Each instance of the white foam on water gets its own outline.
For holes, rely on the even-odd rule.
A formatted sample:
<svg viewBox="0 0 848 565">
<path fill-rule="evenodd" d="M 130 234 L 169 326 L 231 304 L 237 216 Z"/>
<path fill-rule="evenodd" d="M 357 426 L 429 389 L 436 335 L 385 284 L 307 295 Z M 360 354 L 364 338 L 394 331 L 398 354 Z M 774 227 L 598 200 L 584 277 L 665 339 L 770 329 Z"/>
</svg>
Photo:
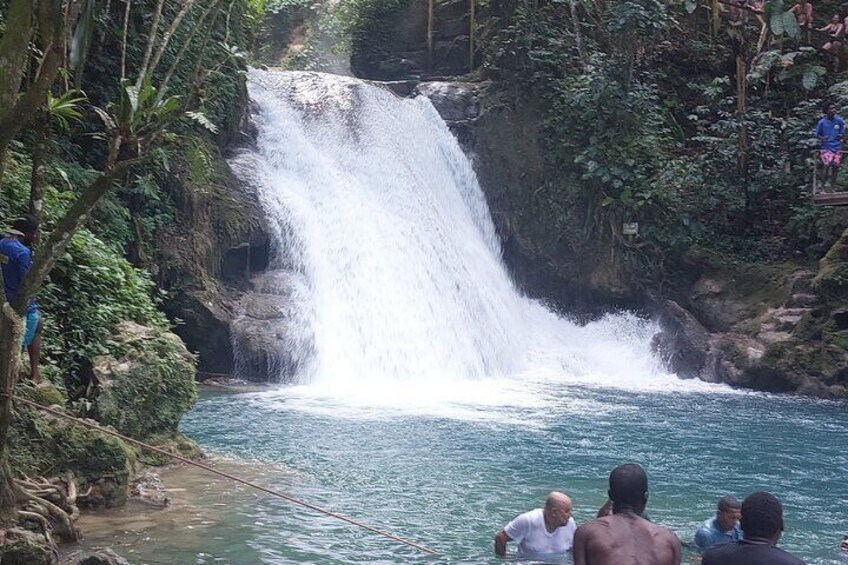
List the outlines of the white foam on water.
<svg viewBox="0 0 848 565">
<path fill-rule="evenodd" d="M 296 409 L 376 416 L 388 408 L 476 419 L 523 410 L 542 412 L 558 401 L 549 393 L 552 385 L 662 392 L 730 390 L 695 381 L 683 381 L 665 371 L 649 349 L 656 326 L 629 314 L 611 315 L 582 327 L 562 318 L 517 291 L 502 261 L 500 245 L 485 200 L 470 161 L 427 99 L 401 99 L 381 88 L 354 79 L 326 74 L 251 70 L 249 86 L 259 132 L 256 148 L 231 160 L 238 174 L 256 186 L 277 238 L 278 255 L 275 267 L 295 273 L 305 281 L 302 291 L 280 299 L 293 301 L 301 314 L 289 330 L 309 340 L 309 348 L 295 357 L 304 359 L 292 387 L 257 397 Z"/>
</svg>

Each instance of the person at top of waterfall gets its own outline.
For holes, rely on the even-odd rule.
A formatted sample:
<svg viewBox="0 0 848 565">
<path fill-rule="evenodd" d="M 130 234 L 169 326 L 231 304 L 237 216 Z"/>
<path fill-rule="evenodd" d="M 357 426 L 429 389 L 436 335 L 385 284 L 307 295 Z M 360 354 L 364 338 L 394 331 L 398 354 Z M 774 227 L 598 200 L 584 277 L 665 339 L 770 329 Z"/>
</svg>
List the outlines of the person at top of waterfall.
<svg viewBox="0 0 848 565">
<path fill-rule="evenodd" d="M 608 495 L 613 502 L 613 515 L 601 517 L 580 526 L 575 533 L 573 553 L 574 565 L 619 565 L 626 563 L 633 565 L 677 565 L 681 563 L 681 544 L 676 535 L 669 529 L 656 525 L 642 517 L 648 498 L 648 480 L 645 471 L 638 464 L 631 463 L 617 466 L 610 474 Z"/>
<path fill-rule="evenodd" d="M 844 534 L 842 542 L 840 547 L 840 551 L 843 556 L 843 557 L 848 556 L 848 533 L 847 533 L 845 534 Z"/>
<path fill-rule="evenodd" d="M 801 31 L 806 37 L 806 40 L 809 44 L 810 38 L 810 33 L 812 29 L 814 20 L 813 12 L 814 12 L 813 4 L 808 0 L 797 0 L 795 5 L 791 8 L 791 12 L 794 14 L 796 21 Z"/>
<path fill-rule="evenodd" d="M 828 53 L 834 52 L 838 52 L 842 46 L 842 39 L 844 35 L 844 24 L 839 14 L 834 14 L 830 23 L 817 30 L 818 31 L 827 33 L 829 36 L 829 40 L 822 46 L 822 50 Z"/>
<path fill-rule="evenodd" d="M 803 561 L 776 546 L 784 529 L 782 505 L 774 495 L 764 491 L 749 494 L 742 503 L 741 512 L 741 525 L 744 536 L 742 540 L 714 547 L 704 554 L 702 565 L 806 565 Z"/>
<path fill-rule="evenodd" d="M 718 500 L 716 515 L 706 521 L 696 532 L 694 538 L 694 544 L 701 554 L 714 546 L 737 541 L 743 538 L 739 523 L 741 512 L 741 503 L 734 496 L 725 496 Z"/>
<path fill-rule="evenodd" d="M 842 141 L 844 134 L 845 124 L 842 118 L 837 115 L 836 105 L 826 102 L 823 106 L 824 115 L 819 121 L 816 127 L 815 133 L 821 144 L 820 149 L 820 156 L 823 167 L 822 184 L 829 184 L 832 188 L 835 184 L 841 162 Z"/>
<path fill-rule="evenodd" d="M 0 267 L 2 271 L 6 300 L 10 303 L 14 301 L 18 295 L 23 280 L 32 265 L 32 251 L 27 245 L 33 243 L 38 227 L 38 220 L 33 216 L 27 215 L 13 221 L 10 229 L 6 230 L 6 237 L 0 240 Z M 39 362 L 41 343 L 42 320 L 35 299 L 29 301 L 25 317 L 25 329 L 23 339 L 23 345 L 28 351 L 30 362 L 30 378 L 35 383 L 41 382 Z"/>
<path fill-rule="evenodd" d="M 560 492 L 550 492 L 543 507 L 520 514 L 495 535 L 494 546 L 496 556 L 505 556 L 508 541 L 516 541 L 518 555 L 525 557 L 531 556 L 562 555 L 572 549 L 574 534 L 577 527 L 572 515 L 572 501 L 568 496 Z"/>
</svg>

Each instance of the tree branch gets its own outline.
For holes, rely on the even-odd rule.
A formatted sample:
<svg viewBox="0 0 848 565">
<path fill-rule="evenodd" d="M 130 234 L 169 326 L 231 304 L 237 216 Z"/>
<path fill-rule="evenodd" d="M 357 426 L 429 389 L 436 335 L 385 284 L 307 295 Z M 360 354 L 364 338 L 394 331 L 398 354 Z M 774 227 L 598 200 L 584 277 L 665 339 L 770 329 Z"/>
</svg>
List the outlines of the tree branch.
<svg viewBox="0 0 848 565">
<path fill-rule="evenodd" d="M 141 65 L 136 83 L 136 88 L 140 89 L 144 80 L 148 75 L 148 67 L 152 54 L 155 41 L 158 34 L 158 27 L 162 12 L 164 3 L 164 0 L 158 0 L 156 8 L 148 37 L 148 42 L 147 47 L 142 65 Z"/>
<path fill-rule="evenodd" d="M 155 71 L 167 47 L 180 24 L 191 8 L 194 4 L 194 0 L 185 0 L 184 5 L 163 36 L 162 40 L 150 65 L 149 74 L 152 75 Z"/>
<path fill-rule="evenodd" d="M 145 160 L 142 157 L 118 162 L 112 169 L 105 171 L 87 187 L 63 216 L 39 250 L 34 262 L 24 279 L 19 292 L 12 306 L 16 313 L 21 316 L 25 314 L 29 300 L 34 295 L 66 248 L 71 238 L 87 218 L 90 212 L 111 187 L 113 183 L 124 175 L 134 166 Z"/>
</svg>

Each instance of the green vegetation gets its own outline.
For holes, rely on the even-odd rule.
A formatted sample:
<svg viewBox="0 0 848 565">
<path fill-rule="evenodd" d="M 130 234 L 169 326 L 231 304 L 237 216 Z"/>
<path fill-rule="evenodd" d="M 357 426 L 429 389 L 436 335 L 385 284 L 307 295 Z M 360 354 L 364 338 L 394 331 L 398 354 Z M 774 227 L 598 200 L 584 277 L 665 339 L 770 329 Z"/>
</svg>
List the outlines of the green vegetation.
<svg viewBox="0 0 848 565">
<path fill-rule="evenodd" d="M 814 207 L 809 196 L 812 159 L 817 142 L 811 134 L 825 98 L 845 104 L 846 84 L 815 49 L 803 44 L 788 5 L 769 1 L 765 8 L 771 25 L 765 42 L 758 46 L 761 28 L 752 14 L 744 24 L 732 25 L 721 4 L 667 3 L 650 0 L 631 0 L 619 2 L 511 2 L 490 24 L 481 43 L 486 58 L 483 72 L 500 78 L 507 89 L 515 89 L 515 99 L 530 100 L 541 112 L 545 133 L 546 182 L 533 196 L 545 202 L 551 225 L 564 226 L 561 235 L 572 249 L 605 247 L 620 250 L 629 277 L 648 288 L 662 280 L 692 245 L 748 260 L 817 259 L 841 233 L 842 212 Z M 621 222 L 640 222 L 640 237 L 632 242 L 621 235 Z M 819 21 L 841 10 L 836 2 L 815 4 Z"/>
<path fill-rule="evenodd" d="M 161 295 L 152 281 L 157 234 L 181 215 L 192 198 L 183 189 L 188 180 L 198 185 L 214 183 L 212 156 L 236 134 L 246 102 L 245 77 L 246 55 L 262 17 L 262 3 L 251 0 L 128 0 L 121 2 L 74 0 L 8 0 L 0 3 L 0 229 L 26 211 L 39 217 L 42 227 L 35 251 L 35 263 L 12 305 L 0 293 L 0 349 L 7 353 L 18 350 L 20 319 L 29 297 L 35 295 L 44 314 L 43 374 L 54 387 L 16 389 L 40 402 L 62 405 L 79 415 L 95 417 L 133 436 L 174 442 L 179 418 L 195 401 L 194 359 L 170 330 L 171 324 L 159 310 Z M 108 479 L 116 492 L 101 496 L 108 501 L 122 499 L 136 454 L 119 441 L 59 423 L 19 406 L 13 411 L 7 395 L 0 404 L 0 514 L 5 521 L 15 505 L 11 474 L 76 472 L 82 481 Z M 0 357 L 0 386 L 5 393 L 15 393 L 19 376 L 19 356 L 10 354 Z"/>
</svg>

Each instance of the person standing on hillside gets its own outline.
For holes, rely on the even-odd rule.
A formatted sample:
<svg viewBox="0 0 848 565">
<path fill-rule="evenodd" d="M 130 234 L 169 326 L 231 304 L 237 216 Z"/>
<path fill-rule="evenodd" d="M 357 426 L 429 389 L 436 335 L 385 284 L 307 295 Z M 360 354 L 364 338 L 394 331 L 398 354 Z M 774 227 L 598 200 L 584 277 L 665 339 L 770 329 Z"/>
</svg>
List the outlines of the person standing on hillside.
<svg viewBox="0 0 848 565">
<path fill-rule="evenodd" d="M 838 170 L 841 163 L 842 140 L 844 135 L 845 124 L 842 118 L 837 115 L 835 105 L 826 101 L 823 107 L 824 116 L 819 121 L 816 127 L 815 133 L 821 144 L 820 149 L 820 156 L 823 167 L 822 186 L 829 183 L 831 188 L 835 186 Z"/>
<path fill-rule="evenodd" d="M 577 527 L 572 515 L 572 502 L 568 496 L 559 492 L 551 492 L 547 497 L 544 508 L 540 508 L 521 514 L 504 527 L 495 537 L 495 555 L 503 557 L 506 553 L 506 546 L 509 541 L 517 542 L 518 555 L 525 557 L 563 555 L 572 549 L 574 534 Z"/>
<path fill-rule="evenodd" d="M 805 562 L 776 546 L 784 529 L 782 506 L 779 500 L 773 495 L 764 491 L 751 493 L 743 502 L 741 509 L 741 526 L 745 537 L 740 541 L 718 546 L 707 551 L 703 558 L 702 565 L 805 565 Z"/>
<path fill-rule="evenodd" d="M 6 300 L 11 303 L 17 296 L 23 280 L 32 265 L 32 250 L 25 244 L 33 242 L 39 225 L 35 217 L 27 215 L 13 221 L 10 229 L 6 231 L 6 237 L 0 240 L 0 266 L 2 270 Z M 31 379 L 35 384 L 41 381 L 39 363 L 41 344 L 42 320 L 35 301 L 31 300 L 28 306 L 25 317 L 26 326 L 22 345 L 27 348 L 30 361 L 30 373 Z"/>
<path fill-rule="evenodd" d="M 812 3 L 808 0 L 797 0 L 796 4 L 791 9 L 803 37 L 805 37 L 807 45 L 811 42 L 811 32 L 813 28 L 814 16 L 814 8 Z"/>
<path fill-rule="evenodd" d="M 714 546 L 737 541 L 743 538 L 739 523 L 741 512 L 741 504 L 734 496 L 725 496 L 719 500 L 715 517 L 709 519 L 695 532 L 694 543 L 701 554 Z"/>
<path fill-rule="evenodd" d="M 613 506 L 612 515 L 598 518 L 579 527 L 574 535 L 574 565 L 621 565 L 625 563 L 632 565 L 679 565 L 681 561 L 681 547 L 679 539 L 671 530 L 656 525 L 641 516 L 647 504 L 648 494 L 648 482 L 646 473 L 639 465 L 630 463 L 618 466 L 610 473 L 608 494 Z"/>
</svg>

